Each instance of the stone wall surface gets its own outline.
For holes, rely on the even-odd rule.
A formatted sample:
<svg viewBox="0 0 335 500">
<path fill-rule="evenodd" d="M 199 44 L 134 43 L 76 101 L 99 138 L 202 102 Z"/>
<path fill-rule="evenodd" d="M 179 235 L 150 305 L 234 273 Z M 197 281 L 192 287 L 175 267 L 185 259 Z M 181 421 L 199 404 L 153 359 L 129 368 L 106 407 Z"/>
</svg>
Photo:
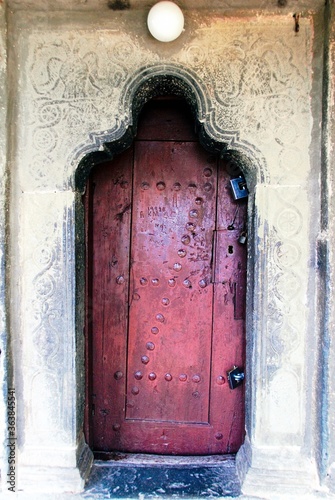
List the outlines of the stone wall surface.
<svg viewBox="0 0 335 500">
<path fill-rule="evenodd" d="M 334 434 L 335 422 L 335 413 L 333 409 L 335 402 L 335 365 L 334 332 L 335 317 L 334 302 L 334 266 L 335 262 L 334 255 L 334 219 L 335 210 L 333 193 L 334 189 L 334 169 L 335 159 L 334 155 L 335 135 L 335 110 L 334 106 L 335 72 L 335 4 L 333 0 L 328 5 L 326 16 L 329 20 L 329 24 L 325 34 L 325 54 L 324 103 L 323 108 L 324 112 L 322 149 L 323 167 L 321 179 L 322 204 L 321 229 L 319 241 L 319 259 L 320 276 L 319 299 L 321 307 L 324 313 L 321 319 L 321 352 L 319 364 L 322 375 L 318 385 L 318 389 L 322 395 L 322 402 L 319 413 L 320 431 L 320 440 L 318 444 L 318 451 L 321 477 L 335 496 L 335 438 Z"/>
<path fill-rule="evenodd" d="M 7 169 L 7 135 L 6 131 L 7 121 L 7 87 L 6 83 L 7 61 L 6 38 L 7 33 L 5 16 L 6 10 L 4 5 L 0 5 L 0 86 L 1 90 L 0 97 L 0 176 L 1 180 L 0 187 L 0 289 L 0 381 L 1 393 L 3 396 L 0 400 L 0 432 L 1 446 L 0 451 L 1 471 L 5 471 L 7 464 L 7 440 L 7 425 L 6 421 L 7 411 L 7 385 L 11 386 L 11 374 L 7 367 L 6 359 L 8 336 L 8 316 L 6 308 L 6 236 L 7 214 L 7 190 L 8 186 Z"/>
<path fill-rule="evenodd" d="M 29 2 L 10 1 L 11 8 L 19 9 L 9 15 L 11 43 L 10 47 L 11 129 L 11 328 L 15 360 L 15 380 L 19 415 L 17 424 L 21 487 L 29 491 L 44 488 L 62 491 L 80 489 L 91 458 L 82 436 L 82 404 L 76 402 L 83 389 L 82 331 L 78 328 L 76 297 L 76 267 L 83 266 L 75 246 L 79 234 L 75 224 L 78 201 L 75 179 L 76 168 L 88 153 L 103 150 L 103 144 L 120 138 L 133 123 L 131 100 L 139 81 L 142 85 L 153 75 L 175 74 L 186 82 L 195 82 L 198 90 L 198 119 L 210 137 L 230 150 L 245 154 L 251 160 L 244 167 L 250 185 L 249 264 L 248 321 L 247 444 L 244 451 L 257 479 L 246 480 L 246 491 L 252 491 L 259 478 L 256 471 L 266 469 L 280 473 L 288 488 L 298 473 L 302 488 L 315 488 L 317 483 L 313 458 L 313 432 L 317 399 L 311 387 L 317 362 L 315 332 L 318 328 L 315 300 L 316 293 L 315 244 L 319 229 L 320 132 L 315 124 L 321 117 L 313 109 L 321 106 L 320 83 L 315 76 L 322 65 L 320 37 L 315 31 L 315 13 L 301 16 L 299 33 L 295 32 L 291 13 L 249 14 L 224 16 L 221 10 L 187 10 L 185 14 L 187 28 L 177 41 L 165 45 L 153 40 L 145 29 L 145 11 L 138 10 L 98 12 L 54 12 L 47 10 L 29 11 Z M 51 469 L 57 478 L 51 485 L 47 478 Z M 224 7 L 231 7 L 232 2 L 226 1 Z M 201 101 L 200 92 L 207 98 Z"/>
<path fill-rule="evenodd" d="M 292 13 L 292 9 L 296 12 L 314 11 L 324 6 L 324 0 L 294 0 L 294 2 L 286 0 L 183 0 L 177 4 L 184 10 L 205 9 L 220 9 L 225 11 L 250 10 L 257 10 L 264 13 L 273 11 L 277 13 L 285 11 Z M 15 10 L 25 10 L 29 9 L 38 10 L 66 10 L 91 11 L 97 9 L 106 11 L 109 9 L 113 11 L 133 9 L 144 9 L 148 10 L 155 2 L 148 0 L 111 0 L 107 1 L 103 0 L 8 0 L 9 8 Z"/>
</svg>

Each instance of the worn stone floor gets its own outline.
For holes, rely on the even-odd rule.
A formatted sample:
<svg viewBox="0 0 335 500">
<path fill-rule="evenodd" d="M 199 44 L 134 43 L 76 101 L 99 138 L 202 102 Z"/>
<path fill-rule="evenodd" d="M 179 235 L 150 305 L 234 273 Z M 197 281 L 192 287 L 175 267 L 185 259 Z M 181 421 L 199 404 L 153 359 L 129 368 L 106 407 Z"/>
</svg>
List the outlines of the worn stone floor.
<svg viewBox="0 0 335 500">
<path fill-rule="evenodd" d="M 243 500 L 296 500 L 335 499 L 335 495 L 329 495 L 325 492 L 318 491 L 310 495 L 303 495 L 295 494 L 289 495 L 270 492 L 268 496 L 261 495 L 247 496 L 242 494 L 240 485 L 236 471 L 234 456 L 180 457 L 166 457 L 150 455 L 112 454 L 105 460 L 95 460 L 85 488 L 82 493 L 75 494 L 71 493 L 27 494 L 23 492 L 11 493 L 0 492 L 0 499 L 7 498 L 22 500 L 125 500 L 145 500 L 149 499 L 166 500 L 193 500 L 200 499 Z"/>
<path fill-rule="evenodd" d="M 74 498 L 95 500 L 110 499 L 145 500 L 149 499 L 170 500 L 180 499 L 185 500 L 208 499 L 237 500 L 299 500 L 334 499 L 335 497 L 320 491 L 310 495 L 303 495 L 295 494 L 289 495 L 270 492 L 268 498 L 261 495 L 248 496 L 241 493 L 241 487 L 236 471 L 234 456 L 174 457 L 148 455 L 116 454 L 108 461 L 96 460 L 84 492 Z"/>
<path fill-rule="evenodd" d="M 95 462 L 85 490 L 80 497 L 87 499 L 92 498 L 118 499 L 133 498 L 145 499 L 150 498 L 217 498 L 228 497 L 235 498 L 240 495 L 240 485 L 236 472 L 234 456 L 192 457 L 163 457 L 140 455 L 123 455 L 117 454 L 109 461 L 103 461 L 99 460 Z"/>
</svg>

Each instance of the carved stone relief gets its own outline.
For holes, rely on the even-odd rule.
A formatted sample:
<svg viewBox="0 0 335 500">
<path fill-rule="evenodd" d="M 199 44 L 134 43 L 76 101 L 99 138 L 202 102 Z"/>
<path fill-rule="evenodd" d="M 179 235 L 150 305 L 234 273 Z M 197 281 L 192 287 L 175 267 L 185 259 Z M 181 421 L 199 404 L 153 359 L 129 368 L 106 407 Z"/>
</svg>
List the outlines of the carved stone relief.
<svg viewBox="0 0 335 500">
<path fill-rule="evenodd" d="M 21 266 L 21 284 L 25 298 L 22 309 L 23 349 L 23 363 L 28 367 L 24 382 L 24 395 L 34 406 L 35 410 L 27 414 L 26 426 L 32 429 L 31 439 L 36 432 L 41 438 L 40 444 L 52 440 L 65 440 L 68 427 L 66 411 L 63 407 L 61 397 L 55 400 L 54 391 L 66 397 L 69 388 L 68 384 L 75 383 L 69 379 L 69 349 L 74 339 L 68 338 L 74 323 L 72 310 L 73 306 L 72 291 L 75 284 L 66 278 L 73 272 L 70 242 L 65 242 L 63 232 L 68 220 L 66 208 L 72 201 L 73 195 L 69 193 L 55 194 L 48 193 L 33 195 L 29 193 L 23 198 L 24 215 L 22 219 L 24 229 L 20 239 L 24 241 L 26 259 Z M 50 437 L 50 423 L 55 431 Z"/>
<path fill-rule="evenodd" d="M 123 86 L 140 68 L 149 68 L 159 64 L 175 64 L 182 70 L 193 72 L 211 100 L 210 123 L 218 138 L 225 138 L 229 134 L 237 140 L 256 146 L 265 157 L 272 157 L 275 149 L 280 162 L 272 163 L 272 176 L 277 180 L 284 167 L 286 182 L 290 182 L 290 174 L 308 146 L 302 124 L 308 123 L 309 63 L 308 43 L 309 23 L 302 26 L 298 41 L 284 21 L 281 29 L 263 22 L 245 25 L 219 21 L 210 28 L 198 28 L 196 39 L 169 58 L 144 47 L 140 40 L 115 30 L 98 30 L 97 34 L 81 31 L 75 35 L 71 32 L 54 32 L 52 39 L 45 33 L 32 33 L 29 37 L 29 54 L 24 66 L 29 77 L 25 91 L 31 102 L 28 141 L 33 151 L 29 164 L 30 179 L 22 179 L 23 183 L 39 190 L 47 186 L 50 171 L 58 176 L 58 189 L 67 188 L 69 181 L 64 167 L 75 145 L 88 143 L 90 133 L 107 133 L 125 119 L 130 120 L 130 109 L 120 109 Z"/>
<path fill-rule="evenodd" d="M 264 335 L 261 342 L 265 358 L 266 373 L 263 373 L 263 386 L 268 398 L 262 417 L 262 441 L 267 442 L 270 431 L 273 443 L 282 444 L 290 435 L 289 442 L 296 445 L 302 444 L 302 434 L 304 418 L 302 411 L 305 401 L 303 388 L 305 337 L 307 318 L 306 308 L 308 289 L 308 275 L 303 270 L 306 266 L 308 242 L 306 222 L 297 202 L 301 206 L 307 207 L 307 201 L 297 186 L 260 186 L 258 190 L 259 202 L 265 209 L 266 219 L 263 236 L 265 240 L 264 251 L 267 264 L 267 279 L 265 285 L 266 292 L 263 297 Z"/>
<path fill-rule="evenodd" d="M 231 30 L 226 25 L 218 27 L 219 36 L 214 42 L 205 30 L 200 30 L 197 44 L 191 44 L 181 55 L 181 60 L 188 66 L 196 70 L 209 87 L 209 92 L 215 96 L 213 104 L 216 110 L 215 116 L 218 128 L 222 130 L 238 130 L 240 135 L 259 147 L 276 141 L 281 148 L 296 142 L 299 129 L 297 119 L 309 112 L 303 97 L 306 93 L 307 67 L 307 53 L 301 54 L 304 61 L 295 61 L 295 48 L 292 43 L 293 39 L 289 36 L 279 39 L 273 36 L 273 28 L 266 26 L 261 28 L 254 26 L 237 26 L 233 36 Z M 203 64 L 208 60 L 212 61 L 210 65 Z"/>
</svg>

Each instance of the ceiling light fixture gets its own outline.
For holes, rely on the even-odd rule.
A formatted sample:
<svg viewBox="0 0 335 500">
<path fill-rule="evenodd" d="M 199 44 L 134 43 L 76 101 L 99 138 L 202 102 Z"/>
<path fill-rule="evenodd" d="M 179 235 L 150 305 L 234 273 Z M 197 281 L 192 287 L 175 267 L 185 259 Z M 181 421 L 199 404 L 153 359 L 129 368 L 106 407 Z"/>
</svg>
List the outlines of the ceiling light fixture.
<svg viewBox="0 0 335 500">
<path fill-rule="evenodd" d="M 174 2 L 168 1 L 160 1 L 151 8 L 148 15 L 147 22 L 148 28 L 152 36 L 158 40 L 164 42 L 169 42 L 178 38 L 182 32 L 184 27 L 184 16 L 180 8 Z"/>
</svg>

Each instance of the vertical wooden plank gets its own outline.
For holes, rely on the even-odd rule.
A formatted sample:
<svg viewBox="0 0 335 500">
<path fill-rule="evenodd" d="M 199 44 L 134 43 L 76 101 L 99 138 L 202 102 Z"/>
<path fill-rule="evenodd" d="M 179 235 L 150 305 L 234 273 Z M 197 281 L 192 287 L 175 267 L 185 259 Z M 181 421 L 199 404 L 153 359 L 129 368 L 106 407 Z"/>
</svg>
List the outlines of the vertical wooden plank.
<svg viewBox="0 0 335 500">
<path fill-rule="evenodd" d="M 213 358 L 211 422 L 217 433 L 222 435 L 225 450 L 229 453 L 236 452 L 243 441 L 244 411 L 244 387 L 241 386 L 234 390 L 230 390 L 227 379 L 227 372 L 235 365 L 244 368 L 245 358 L 245 329 L 244 316 L 245 304 L 246 246 L 239 242 L 240 235 L 245 230 L 247 205 L 245 200 L 241 201 L 235 201 L 231 193 L 229 182 L 230 178 L 222 163 L 219 168 L 218 187 L 218 202 L 216 230 L 215 280 L 213 330 Z"/>
<path fill-rule="evenodd" d="M 216 204 L 216 173 L 207 164 L 208 155 L 195 143 L 152 142 L 148 143 L 137 142 L 136 146 L 134 188 L 134 206 L 133 219 L 130 324 L 129 345 L 127 418 L 136 419 L 208 423 L 212 314 L 212 288 L 210 284 L 210 271 L 212 243 Z M 187 383 L 182 383 L 178 378 L 187 375 Z M 142 357 L 150 359 L 147 364 L 141 363 Z"/>
<path fill-rule="evenodd" d="M 162 98 L 153 100 L 147 103 L 142 111 L 137 133 L 137 140 L 146 140 L 150 141 L 154 140 L 165 141 L 163 140 L 186 141 L 192 141 L 197 142 L 197 137 L 195 133 L 195 126 L 190 108 L 186 102 L 182 99 L 175 98 L 172 102 L 170 98 Z"/>
<path fill-rule="evenodd" d="M 92 387 L 92 373 L 93 369 L 91 352 L 93 348 L 92 339 L 92 323 L 90 315 L 91 313 L 92 278 L 91 269 L 91 258 L 93 250 L 92 241 L 93 237 L 92 230 L 92 211 L 93 207 L 92 186 L 91 178 L 89 178 L 86 187 L 86 192 L 82 199 L 84 211 L 85 225 L 84 229 L 85 233 L 85 324 L 84 328 L 85 342 L 85 400 L 84 423 L 84 427 L 85 439 L 90 446 L 93 446 L 92 432 L 92 403 L 91 399 Z"/>
<path fill-rule="evenodd" d="M 131 208 L 132 172 L 133 151 L 129 150 L 110 162 L 96 168 L 92 175 L 93 199 L 92 223 L 93 231 L 92 243 L 93 247 L 93 259 L 91 265 L 92 283 L 91 298 L 91 313 L 93 345 L 92 356 L 93 381 L 91 398 L 93 407 L 92 417 L 94 445 L 96 450 L 109 450 L 112 442 L 117 441 L 118 430 L 124 417 L 124 407 L 126 372 L 126 356 L 128 317 L 129 254 Z"/>
</svg>

